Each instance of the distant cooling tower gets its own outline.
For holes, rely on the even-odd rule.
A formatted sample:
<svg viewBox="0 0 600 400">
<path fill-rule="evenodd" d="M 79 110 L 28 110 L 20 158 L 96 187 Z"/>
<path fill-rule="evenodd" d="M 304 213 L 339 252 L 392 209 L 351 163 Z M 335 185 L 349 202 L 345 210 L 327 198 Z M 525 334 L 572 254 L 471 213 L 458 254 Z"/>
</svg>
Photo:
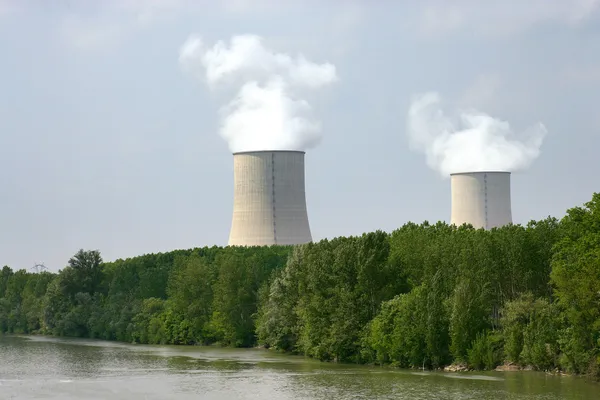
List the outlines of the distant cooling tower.
<svg viewBox="0 0 600 400">
<path fill-rule="evenodd" d="M 459 226 L 465 223 L 471 224 L 477 229 L 482 228 L 489 229 L 506 225 L 512 222 L 510 183 L 510 172 L 467 172 L 451 174 L 451 224 Z"/>
<path fill-rule="evenodd" d="M 234 153 L 234 202 L 232 224 L 229 239 L 229 245 L 240 246 L 267 245 L 289 245 L 306 243 L 312 241 L 307 212 L 305 190 L 304 151 L 253 151 Z"/>
</svg>

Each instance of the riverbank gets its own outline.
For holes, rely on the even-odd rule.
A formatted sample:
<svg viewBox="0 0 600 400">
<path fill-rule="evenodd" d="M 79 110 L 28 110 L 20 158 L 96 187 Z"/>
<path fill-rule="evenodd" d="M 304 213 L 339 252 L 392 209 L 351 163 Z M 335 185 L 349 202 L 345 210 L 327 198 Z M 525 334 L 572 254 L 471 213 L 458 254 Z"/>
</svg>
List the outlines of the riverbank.
<svg viewBox="0 0 600 400">
<path fill-rule="evenodd" d="M 37 337 L 60 341 L 63 340 L 76 342 L 81 341 L 88 343 L 93 342 L 103 343 L 104 342 L 125 346 L 142 346 L 152 348 L 159 348 L 163 346 L 185 349 L 212 349 L 230 351 L 258 350 L 267 353 L 275 354 L 280 357 L 298 357 L 325 365 L 334 365 L 344 367 L 361 367 L 359 366 L 382 368 L 399 371 L 414 372 L 440 372 L 456 374 L 457 373 L 483 373 L 496 372 L 543 373 L 549 375 L 581 378 L 591 383 L 600 384 L 600 380 L 594 378 L 584 374 L 578 374 L 568 373 L 557 369 L 553 370 L 540 371 L 531 366 L 522 366 L 507 362 L 498 366 L 491 370 L 487 369 L 480 369 L 470 368 L 466 363 L 453 363 L 442 368 L 428 369 L 414 367 L 410 368 L 404 368 L 390 364 L 358 363 L 353 363 L 334 361 L 324 361 L 296 353 L 288 352 L 266 347 L 262 345 L 244 348 L 237 348 L 216 343 L 206 344 L 175 345 L 159 344 L 149 344 L 89 338 L 82 338 L 58 336 L 43 334 L 38 332 L 29 334 L 19 333 L 10 334 L 0 333 L 1 336 L 29 339 Z"/>
<path fill-rule="evenodd" d="M 397 400 L 409 400 L 473 398 L 485 400 L 504 398 L 519 400 L 596 400 L 599 387 L 573 377 L 550 377 L 537 372 L 505 373 L 495 371 L 454 373 L 400 369 L 338 363 L 325 363 L 299 356 L 292 356 L 251 348 L 247 349 L 197 346 L 131 345 L 119 342 L 72 338 L 66 339 L 43 335 L 36 335 L 27 340 L 5 336 L 0 338 L 0 391 L 3 397 L 24 399 L 45 398 L 54 400 L 87 399 L 142 399 L 155 400 L 169 398 L 180 400 L 207 398 L 218 400 L 261 398 L 287 400 L 328 400 L 334 398 L 340 400 L 392 399 Z"/>
<path fill-rule="evenodd" d="M 536 369 L 530 365 L 523 366 L 512 363 L 505 363 L 495 367 L 492 371 L 501 372 L 526 372 L 530 371 L 537 372 L 542 372 L 546 374 L 558 376 L 570 376 L 587 378 L 591 381 L 600 383 L 598 379 L 593 379 L 587 375 L 582 375 L 565 372 L 558 369 L 550 370 L 543 370 L 541 371 Z M 452 364 L 443 368 L 443 371 L 448 372 L 468 372 L 487 371 L 485 370 L 479 370 L 471 368 L 466 364 L 462 363 L 463 364 Z"/>
</svg>

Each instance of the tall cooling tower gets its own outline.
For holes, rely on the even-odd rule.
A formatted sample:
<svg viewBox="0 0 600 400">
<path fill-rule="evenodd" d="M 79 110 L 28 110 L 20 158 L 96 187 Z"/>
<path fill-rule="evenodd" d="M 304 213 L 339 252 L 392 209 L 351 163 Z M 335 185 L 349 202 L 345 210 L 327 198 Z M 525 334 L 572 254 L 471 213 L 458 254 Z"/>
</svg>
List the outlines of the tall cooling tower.
<svg viewBox="0 0 600 400">
<path fill-rule="evenodd" d="M 489 229 L 506 225 L 512 222 L 510 183 L 510 172 L 467 172 L 451 174 L 451 224 L 459 226 L 465 223 L 471 224 L 477 229 L 482 228 Z"/>
<path fill-rule="evenodd" d="M 312 241 L 307 212 L 305 190 L 304 151 L 253 151 L 234 153 L 234 202 L 232 224 L 229 239 L 229 245 L 238 246 L 267 245 L 289 245 L 306 243 Z"/>
</svg>

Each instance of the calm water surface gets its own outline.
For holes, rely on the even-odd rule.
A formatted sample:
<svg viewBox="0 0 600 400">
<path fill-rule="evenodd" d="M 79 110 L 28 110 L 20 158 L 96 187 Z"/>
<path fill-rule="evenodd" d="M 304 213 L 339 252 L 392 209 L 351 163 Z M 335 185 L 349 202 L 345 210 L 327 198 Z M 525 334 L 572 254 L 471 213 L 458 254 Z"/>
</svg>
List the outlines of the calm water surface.
<svg viewBox="0 0 600 400">
<path fill-rule="evenodd" d="M 33 337 L 0 336 L 0 399 L 228 399 L 478 399 L 529 399 L 533 400 L 574 399 L 600 399 L 600 385 L 589 383 L 580 378 L 553 376 L 536 372 L 444 373 L 414 372 L 385 368 L 332 364 L 255 349 L 227 349 L 198 347 L 129 345 L 111 342 Z"/>
</svg>

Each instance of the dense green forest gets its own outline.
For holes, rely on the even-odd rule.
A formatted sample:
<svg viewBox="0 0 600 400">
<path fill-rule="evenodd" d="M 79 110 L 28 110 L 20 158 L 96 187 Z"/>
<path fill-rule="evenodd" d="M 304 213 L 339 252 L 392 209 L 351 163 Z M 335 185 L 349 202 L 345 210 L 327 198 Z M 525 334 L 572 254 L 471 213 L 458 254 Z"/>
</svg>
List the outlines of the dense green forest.
<svg viewBox="0 0 600 400">
<path fill-rule="evenodd" d="M 105 263 L 98 251 L 79 251 L 59 273 L 36 273 L 4 267 L 0 275 L 0 332 L 98 338 L 140 343 L 187 344 L 214 344 L 243 347 L 258 345 L 332 361 L 397 365 L 401 367 L 438 368 L 457 363 L 477 369 L 491 369 L 504 362 L 546 371 L 556 369 L 600 378 L 600 194 L 595 194 L 588 204 L 570 209 L 562 220 L 553 218 L 488 231 L 439 223 L 407 224 L 389 234 L 379 231 L 356 237 L 344 237 L 297 246 L 201 248 L 148 255 Z"/>
</svg>

